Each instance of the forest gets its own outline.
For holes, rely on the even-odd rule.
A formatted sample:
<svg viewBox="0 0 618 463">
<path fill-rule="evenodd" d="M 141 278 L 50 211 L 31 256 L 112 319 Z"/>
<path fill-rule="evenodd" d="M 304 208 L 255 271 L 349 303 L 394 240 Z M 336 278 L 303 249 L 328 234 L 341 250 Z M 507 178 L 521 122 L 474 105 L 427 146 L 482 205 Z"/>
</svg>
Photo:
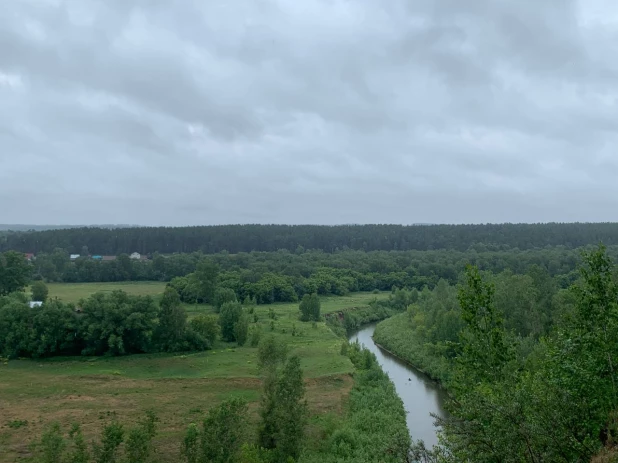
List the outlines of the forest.
<svg viewBox="0 0 618 463">
<path fill-rule="evenodd" d="M 464 251 L 475 245 L 497 250 L 516 249 L 522 250 L 558 246 L 573 248 L 603 241 L 608 246 L 618 244 L 618 223 L 549 223 L 543 224 L 423 225 L 348 225 L 328 226 L 306 225 L 233 225 L 186 227 L 98 228 L 92 227 L 37 231 L 17 231 L 0 234 L 0 251 L 14 250 L 26 253 L 50 253 L 59 247 L 71 253 L 80 253 L 85 246 L 91 253 L 102 255 L 116 255 L 138 252 L 145 255 L 158 252 L 163 254 L 201 252 L 209 254 L 225 251 L 234 254 L 242 252 L 261 251 L 271 252 L 283 249 L 293 252 L 300 250 L 320 250 L 330 253 L 340 250 L 385 251 L 429 250 L 448 249 Z"/>
</svg>

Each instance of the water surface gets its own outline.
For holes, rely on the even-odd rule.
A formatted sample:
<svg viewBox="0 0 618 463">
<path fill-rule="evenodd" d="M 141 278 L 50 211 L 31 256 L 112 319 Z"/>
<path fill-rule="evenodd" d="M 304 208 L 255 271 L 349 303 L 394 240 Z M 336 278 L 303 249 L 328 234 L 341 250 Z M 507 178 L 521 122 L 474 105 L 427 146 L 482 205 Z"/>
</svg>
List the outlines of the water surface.
<svg viewBox="0 0 618 463">
<path fill-rule="evenodd" d="M 348 338 L 352 343 L 357 340 L 369 350 L 375 354 L 383 370 L 388 374 L 404 404 L 407 415 L 407 424 L 412 440 L 423 440 L 428 448 L 437 444 L 436 430 L 431 413 L 441 416 L 446 416 L 443 407 L 446 394 L 438 385 L 425 375 L 413 369 L 403 362 L 377 346 L 373 341 L 372 336 L 375 330 L 376 324 L 370 324 Z"/>
</svg>

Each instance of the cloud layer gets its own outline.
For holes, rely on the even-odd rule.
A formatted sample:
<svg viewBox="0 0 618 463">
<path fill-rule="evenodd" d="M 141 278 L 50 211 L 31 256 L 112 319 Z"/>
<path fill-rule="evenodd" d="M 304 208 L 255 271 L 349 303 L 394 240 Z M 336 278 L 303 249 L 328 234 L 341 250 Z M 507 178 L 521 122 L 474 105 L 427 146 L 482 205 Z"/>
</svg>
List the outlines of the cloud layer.
<svg viewBox="0 0 618 463">
<path fill-rule="evenodd" d="M 336 0 L 114 1 L 92 0 L 25 0 L 9 4 L 0 19 L 0 223 L 124 223 L 172 225 L 230 223 L 351 223 L 613 221 L 618 204 L 618 107 L 618 6 L 607 0 L 476 0 L 362 1 Z"/>
</svg>

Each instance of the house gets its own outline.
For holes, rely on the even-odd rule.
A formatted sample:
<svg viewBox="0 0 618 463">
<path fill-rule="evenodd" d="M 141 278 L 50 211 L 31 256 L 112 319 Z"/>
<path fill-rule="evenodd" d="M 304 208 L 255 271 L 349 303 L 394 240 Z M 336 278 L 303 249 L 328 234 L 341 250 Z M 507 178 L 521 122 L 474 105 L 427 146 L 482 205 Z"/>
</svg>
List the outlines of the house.
<svg viewBox="0 0 618 463">
<path fill-rule="evenodd" d="M 70 254 L 70 260 L 73 261 L 79 258 L 80 256 L 80 254 Z"/>
<path fill-rule="evenodd" d="M 116 260 L 116 256 L 102 256 L 102 261 L 112 261 Z"/>
<path fill-rule="evenodd" d="M 26 253 L 25 256 L 26 260 L 31 261 L 35 260 L 35 255 L 32 253 Z"/>
<path fill-rule="evenodd" d="M 29 307 L 31 308 L 40 307 L 44 304 L 43 303 L 42 301 L 30 301 L 29 303 Z"/>
<path fill-rule="evenodd" d="M 141 258 L 141 254 L 140 254 L 136 252 L 135 252 L 130 255 L 130 258 L 136 260 L 140 260 Z"/>
</svg>

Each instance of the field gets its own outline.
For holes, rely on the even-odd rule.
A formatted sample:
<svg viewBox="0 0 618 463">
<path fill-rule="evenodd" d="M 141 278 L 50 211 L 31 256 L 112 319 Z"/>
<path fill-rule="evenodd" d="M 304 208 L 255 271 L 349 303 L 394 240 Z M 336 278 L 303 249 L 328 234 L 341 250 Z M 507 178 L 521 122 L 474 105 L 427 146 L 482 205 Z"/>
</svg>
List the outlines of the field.
<svg viewBox="0 0 618 463">
<path fill-rule="evenodd" d="M 64 302 L 77 303 L 80 299 L 88 297 L 97 292 L 110 292 L 117 289 L 122 290 L 132 295 L 145 295 L 158 296 L 162 294 L 166 283 L 162 282 L 114 282 L 112 283 L 48 283 L 49 297 L 53 298 L 57 297 Z"/>
<path fill-rule="evenodd" d="M 33 437 L 39 436 L 47 423 L 57 420 L 66 428 L 73 420 L 81 423 L 89 439 L 115 414 L 125 423 L 135 421 L 146 409 L 153 408 L 161 419 L 157 445 L 162 461 L 178 461 L 178 444 L 187 425 L 198 421 L 210 407 L 231 396 L 242 396 L 250 402 L 250 408 L 255 420 L 260 391 L 260 382 L 256 366 L 257 349 L 219 342 L 212 351 L 183 355 L 161 354 L 147 354 L 113 358 L 56 358 L 44 360 L 18 360 L 0 364 L 0 462 L 32 461 L 29 443 Z M 341 342 L 324 323 L 311 324 L 298 321 L 298 303 L 257 306 L 255 310 L 262 336 L 272 334 L 287 342 L 292 354 L 300 355 L 307 385 L 307 396 L 312 416 L 309 432 L 316 437 L 319 433 L 319 423 L 329 415 L 341 413 L 352 382 L 352 366 L 348 358 L 340 354 Z M 122 289 L 133 294 L 149 294 L 155 296 L 163 291 L 164 283 L 143 283 L 127 284 L 50 284 L 50 295 L 74 302 L 95 292 Z M 324 313 L 365 305 L 376 295 L 367 292 L 343 297 L 322 298 L 322 309 Z M 187 305 L 190 316 L 213 311 L 209 305 Z M 274 311 L 275 319 L 269 317 L 271 307 Z"/>
</svg>

